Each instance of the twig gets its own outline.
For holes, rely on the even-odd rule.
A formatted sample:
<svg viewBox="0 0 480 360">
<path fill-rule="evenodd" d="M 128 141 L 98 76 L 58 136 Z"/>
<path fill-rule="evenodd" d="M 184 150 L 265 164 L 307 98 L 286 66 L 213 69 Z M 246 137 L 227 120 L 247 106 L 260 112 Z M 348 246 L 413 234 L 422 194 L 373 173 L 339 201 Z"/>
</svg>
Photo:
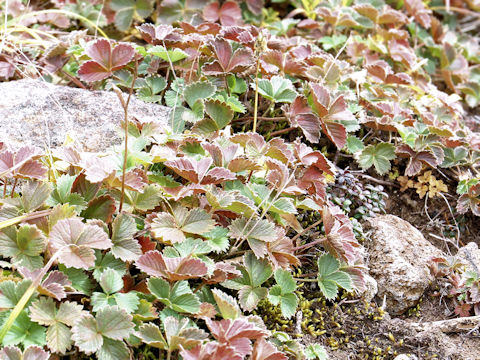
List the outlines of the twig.
<svg viewBox="0 0 480 360">
<path fill-rule="evenodd" d="M 127 164 L 128 148 L 128 108 L 133 92 L 135 82 L 137 77 L 138 71 L 138 62 L 139 61 L 135 60 L 135 68 L 132 81 L 126 103 L 123 99 L 122 94 L 119 90 L 117 94 L 124 110 L 124 115 L 125 137 L 124 155 L 122 171 L 121 192 L 119 208 L 119 212 L 121 214 L 124 200 L 125 188 L 125 177 Z"/>
<path fill-rule="evenodd" d="M 284 129 L 283 129 L 270 133 L 269 135 L 272 137 L 285 133 L 286 133 L 295 129 L 295 127 L 289 127 Z"/>
</svg>

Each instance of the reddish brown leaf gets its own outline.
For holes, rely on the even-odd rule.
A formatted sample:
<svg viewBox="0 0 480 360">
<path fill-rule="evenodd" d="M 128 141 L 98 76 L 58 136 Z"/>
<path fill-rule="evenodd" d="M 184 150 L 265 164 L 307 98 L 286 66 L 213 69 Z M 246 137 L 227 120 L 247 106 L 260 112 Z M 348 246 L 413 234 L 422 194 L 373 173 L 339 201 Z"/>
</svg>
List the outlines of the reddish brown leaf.
<svg viewBox="0 0 480 360">
<path fill-rule="evenodd" d="M 250 360 L 287 360 L 288 358 L 282 353 L 272 344 L 268 342 L 262 337 L 255 342 L 252 355 Z"/>
<path fill-rule="evenodd" d="M 83 81 L 90 82 L 99 81 L 107 78 L 112 75 L 114 71 L 119 70 L 131 61 L 135 53 L 134 48 L 128 44 L 117 44 L 113 49 L 110 41 L 103 39 L 99 39 L 89 43 L 85 50 L 86 54 L 93 60 L 85 62 L 79 69 L 78 74 Z"/>
<path fill-rule="evenodd" d="M 160 25 L 156 27 L 152 24 L 143 24 L 137 27 L 141 35 L 145 41 L 151 44 L 156 45 L 160 45 L 167 44 L 170 42 L 180 41 L 181 37 L 172 25 Z"/>
<path fill-rule="evenodd" d="M 15 177 L 39 179 L 43 179 L 47 171 L 47 169 L 41 162 L 37 160 L 43 154 L 39 148 L 32 146 L 23 146 L 15 153 L 9 150 L 4 151 L 0 153 L 0 173 L 2 177 Z"/>
<path fill-rule="evenodd" d="M 88 207 L 82 212 L 82 216 L 86 219 L 99 219 L 106 223 L 110 223 L 112 221 L 112 217 L 115 212 L 116 208 L 115 204 L 115 200 L 112 196 L 108 195 L 103 195 L 93 199 L 88 203 Z"/>
<path fill-rule="evenodd" d="M 221 344 L 217 342 L 210 342 L 203 345 L 198 345 L 190 350 L 186 350 L 180 345 L 181 349 L 180 353 L 184 360 L 226 360 L 224 359 L 233 360 L 243 360 L 245 357 L 237 353 L 234 348 L 226 344 Z"/>
<path fill-rule="evenodd" d="M 218 2 L 213 2 L 206 6 L 203 11 L 203 15 L 206 21 L 215 22 L 219 20 L 222 25 L 227 26 L 231 26 L 240 25 L 243 23 L 241 10 L 239 5 L 234 1 L 228 1 L 225 2 L 220 6 Z"/>
<path fill-rule="evenodd" d="M 151 276 L 159 277 L 163 277 L 171 282 L 193 278 L 203 277 L 207 274 L 208 269 L 205 263 L 199 259 L 180 257 L 172 258 L 164 257 L 157 249 L 144 254 L 136 261 L 135 265 L 142 271 Z"/>
<path fill-rule="evenodd" d="M 480 184 L 477 184 L 469 188 L 468 192 L 460 196 L 458 200 L 457 207 L 457 211 L 460 213 L 465 213 L 470 209 L 475 216 L 480 216 Z"/>
<path fill-rule="evenodd" d="M 422 167 L 422 163 L 430 166 L 434 168 L 438 165 L 439 161 L 435 155 L 430 151 L 415 151 L 406 144 L 403 144 L 396 147 L 396 153 L 400 156 L 409 158 L 408 164 L 405 170 L 405 176 L 412 176 L 416 175 L 421 171 Z"/>
<path fill-rule="evenodd" d="M 236 73 L 245 71 L 254 64 L 253 52 L 248 48 L 240 48 L 233 52 L 230 44 L 227 40 L 219 38 L 215 40 L 212 44 L 216 59 L 213 62 L 205 64 L 202 69 L 206 75 L 223 75 L 227 73 Z"/>
</svg>

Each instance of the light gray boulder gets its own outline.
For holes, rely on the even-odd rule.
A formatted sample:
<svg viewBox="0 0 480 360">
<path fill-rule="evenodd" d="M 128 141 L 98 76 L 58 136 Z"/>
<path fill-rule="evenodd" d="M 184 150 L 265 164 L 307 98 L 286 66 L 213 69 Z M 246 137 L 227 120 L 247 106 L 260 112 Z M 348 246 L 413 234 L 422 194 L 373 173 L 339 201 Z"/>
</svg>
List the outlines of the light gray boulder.
<svg viewBox="0 0 480 360">
<path fill-rule="evenodd" d="M 0 141 L 9 142 L 15 146 L 22 145 L 30 145 L 55 147 L 63 144 L 67 133 L 71 133 L 75 139 L 81 143 L 87 151 L 103 151 L 111 146 L 121 143 L 120 124 L 124 117 L 124 113 L 117 96 L 113 91 L 93 91 L 63 86 L 53 85 L 40 80 L 23 79 L 23 80 L 0 83 Z M 166 124 L 169 113 L 169 108 L 156 104 L 146 103 L 133 96 L 129 105 L 129 117 L 141 120 L 154 120 L 161 124 Z"/>
<path fill-rule="evenodd" d="M 466 245 L 462 247 L 458 250 L 457 257 L 464 263 L 465 263 L 468 271 L 473 271 L 480 275 L 480 250 L 475 242 L 471 242 Z"/>
<path fill-rule="evenodd" d="M 369 257 L 369 274 L 377 281 L 378 289 L 377 296 L 381 299 L 386 298 L 386 309 L 390 314 L 397 315 L 404 313 L 408 308 L 415 306 L 433 279 L 428 270 L 428 263 L 432 257 L 442 256 L 442 252 L 427 241 L 418 230 L 405 220 L 392 215 L 383 215 L 370 219 L 366 227 L 369 234 L 366 246 Z"/>
</svg>

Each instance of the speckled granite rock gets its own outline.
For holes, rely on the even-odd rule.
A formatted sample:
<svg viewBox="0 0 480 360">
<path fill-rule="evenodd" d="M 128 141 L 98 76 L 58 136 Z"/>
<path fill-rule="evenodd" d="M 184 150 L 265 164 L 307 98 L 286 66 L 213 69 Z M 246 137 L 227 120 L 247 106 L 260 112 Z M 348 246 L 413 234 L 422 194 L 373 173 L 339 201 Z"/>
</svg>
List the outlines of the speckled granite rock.
<svg viewBox="0 0 480 360">
<path fill-rule="evenodd" d="M 432 279 L 427 266 L 431 258 L 444 255 L 441 251 L 427 241 L 419 231 L 405 220 L 392 215 L 382 215 L 369 220 L 366 229 L 370 232 L 369 241 L 365 244 L 369 257 L 369 273 L 378 283 L 378 292 L 377 296 L 381 299 L 386 298 L 386 309 L 390 314 L 397 315 L 404 313 L 407 309 L 417 304 Z"/>
<path fill-rule="evenodd" d="M 101 151 L 113 145 L 121 143 L 121 138 L 118 133 L 120 129 L 119 125 L 123 118 L 123 110 L 115 93 L 107 91 L 92 91 L 49 84 L 40 80 L 23 80 L 0 83 L 0 141 L 6 141 L 15 145 L 24 144 L 35 145 L 41 147 L 47 145 L 54 147 L 62 144 L 67 133 L 72 133 L 77 140 L 89 151 Z M 129 116 L 139 119 L 153 119 L 163 124 L 167 122 L 169 108 L 159 105 L 146 103 L 132 97 L 129 107 Z"/>
</svg>

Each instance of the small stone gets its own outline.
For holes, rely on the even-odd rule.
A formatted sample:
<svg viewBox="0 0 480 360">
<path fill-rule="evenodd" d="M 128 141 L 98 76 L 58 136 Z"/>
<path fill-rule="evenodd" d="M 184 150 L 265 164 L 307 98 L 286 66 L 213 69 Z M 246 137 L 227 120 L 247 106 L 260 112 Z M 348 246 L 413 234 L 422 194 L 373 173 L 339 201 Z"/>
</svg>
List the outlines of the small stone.
<svg viewBox="0 0 480 360">
<path fill-rule="evenodd" d="M 386 309 L 390 314 L 397 315 L 401 314 L 411 307 L 416 305 L 433 279 L 428 269 L 428 263 L 434 257 L 443 256 L 442 252 L 426 240 L 418 230 L 405 220 L 392 215 L 382 215 L 368 220 L 366 229 L 370 234 L 366 244 L 369 260 L 370 275 L 378 282 L 378 292 L 377 296 L 381 299 L 386 298 Z"/>
<path fill-rule="evenodd" d="M 393 359 L 396 360 L 418 360 L 417 356 L 416 356 L 412 354 L 400 354 Z"/>
<path fill-rule="evenodd" d="M 15 146 L 28 145 L 34 145 L 42 148 L 59 146 L 63 144 L 67 133 L 72 135 L 87 151 L 100 152 L 114 145 L 121 144 L 120 125 L 124 118 L 124 112 L 117 96 L 113 91 L 94 91 L 51 84 L 40 80 L 23 79 L 23 80 L 0 83 L 0 140 Z M 136 118 L 140 120 L 150 120 L 166 125 L 170 109 L 160 105 L 143 102 L 133 96 L 128 107 L 129 119 Z"/>
<path fill-rule="evenodd" d="M 378 285 L 376 280 L 371 276 L 367 274 L 364 277 L 364 281 L 365 287 L 364 291 L 359 294 L 363 297 L 364 301 L 365 299 L 368 303 L 369 302 L 373 299 L 378 292 Z"/>
</svg>

